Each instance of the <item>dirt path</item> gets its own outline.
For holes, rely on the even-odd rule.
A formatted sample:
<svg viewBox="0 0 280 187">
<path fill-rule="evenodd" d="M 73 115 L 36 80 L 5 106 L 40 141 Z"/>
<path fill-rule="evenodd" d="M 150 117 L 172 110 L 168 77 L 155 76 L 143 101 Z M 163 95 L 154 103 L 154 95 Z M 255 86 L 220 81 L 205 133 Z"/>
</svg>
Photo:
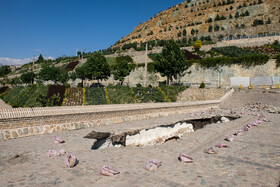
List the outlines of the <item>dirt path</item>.
<svg viewBox="0 0 280 187">
<path fill-rule="evenodd" d="M 263 112 L 270 122 L 264 122 L 260 125 L 237 137 L 231 143 L 224 141 L 225 136 L 234 132 L 249 123 L 254 121 L 258 118 L 252 114 L 260 113 L 245 110 L 245 114 L 241 114 L 242 118 L 226 123 L 208 125 L 204 128 L 192 133 L 185 134 L 180 140 L 168 142 L 160 145 L 143 148 L 134 148 L 130 147 L 120 148 L 111 148 L 100 150 L 90 150 L 94 140 L 81 138 L 94 129 L 89 129 L 30 137 L 0 142 L 0 175 L 1 181 L 0 186 L 122 186 L 278 186 L 280 179 L 280 134 L 279 127 L 280 115 Z M 62 148 L 76 155 L 79 160 L 79 164 L 75 168 L 69 169 L 63 163 L 65 157 L 49 158 L 45 155 L 48 149 L 61 149 Z M 247 93 L 237 93 L 221 106 L 224 108 L 231 108 L 244 102 L 253 101 L 259 97 L 257 93 L 248 96 L 246 101 Z M 103 164 L 117 167 L 122 172 L 114 177 L 101 176 L 99 172 Z M 157 172 L 151 173 L 143 169 L 144 165 L 152 158 L 157 158 L 163 162 Z M 231 146 L 227 149 L 219 149 L 216 155 L 205 154 L 202 150 L 222 142 Z M 144 126 L 154 125 L 154 123 L 166 123 L 170 120 L 180 119 L 185 116 L 180 115 L 167 118 L 154 119 L 142 121 Z M 184 164 L 177 161 L 180 151 L 194 158 L 194 163 Z M 58 145 L 53 143 L 53 135 L 57 135 L 66 140 L 66 144 Z M 109 129 L 118 131 L 118 125 L 95 127 L 94 130 L 99 131 Z M 222 115 L 231 111 L 224 109 L 217 112 Z M 262 98 L 260 102 L 269 103 L 269 97 Z M 244 98 L 243 102 L 237 103 L 238 97 Z M 125 128 L 126 124 L 122 124 L 121 128 Z M 279 102 L 280 97 L 274 104 Z M 190 114 L 184 117 L 189 118 Z M 133 128 L 131 123 L 129 128 Z M 15 157 L 16 153 L 20 156 Z"/>
</svg>

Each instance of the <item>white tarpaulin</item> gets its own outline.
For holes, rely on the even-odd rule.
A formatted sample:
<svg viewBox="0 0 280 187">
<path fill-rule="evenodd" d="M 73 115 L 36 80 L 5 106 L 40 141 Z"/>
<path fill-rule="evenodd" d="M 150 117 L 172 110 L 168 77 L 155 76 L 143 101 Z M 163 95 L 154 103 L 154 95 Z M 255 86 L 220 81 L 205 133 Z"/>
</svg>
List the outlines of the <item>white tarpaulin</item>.
<svg viewBox="0 0 280 187">
<path fill-rule="evenodd" d="M 239 85 L 245 86 L 249 86 L 250 84 L 250 77 L 231 77 L 230 80 L 230 85 L 233 86 L 241 86 Z"/>
<path fill-rule="evenodd" d="M 273 83 L 274 85 L 279 84 L 280 84 L 280 77 L 278 76 L 274 76 L 273 79 Z"/>
<path fill-rule="evenodd" d="M 271 86 L 273 85 L 272 81 L 272 77 L 252 77 L 251 80 L 251 84 L 253 84 L 255 86 L 261 86 L 265 84 L 267 86 Z"/>
</svg>

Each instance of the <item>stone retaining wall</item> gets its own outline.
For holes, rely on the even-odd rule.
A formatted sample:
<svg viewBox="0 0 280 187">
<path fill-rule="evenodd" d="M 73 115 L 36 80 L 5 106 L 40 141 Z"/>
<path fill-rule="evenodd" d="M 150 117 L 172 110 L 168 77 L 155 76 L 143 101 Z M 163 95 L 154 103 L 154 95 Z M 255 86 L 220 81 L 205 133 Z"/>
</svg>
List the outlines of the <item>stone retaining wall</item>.
<svg viewBox="0 0 280 187">
<path fill-rule="evenodd" d="M 118 124 L 118 123 L 141 120 L 160 117 L 163 117 L 191 112 L 195 112 L 201 110 L 207 110 L 211 108 L 217 108 L 219 104 L 232 94 L 234 90 L 231 90 L 218 100 L 193 102 L 179 103 L 166 103 L 144 104 L 122 105 L 91 106 L 80 107 L 64 107 L 42 108 L 32 108 L 6 109 L 0 110 L 0 140 L 5 140 L 34 135 L 64 131 L 82 129 L 102 125 Z"/>
</svg>

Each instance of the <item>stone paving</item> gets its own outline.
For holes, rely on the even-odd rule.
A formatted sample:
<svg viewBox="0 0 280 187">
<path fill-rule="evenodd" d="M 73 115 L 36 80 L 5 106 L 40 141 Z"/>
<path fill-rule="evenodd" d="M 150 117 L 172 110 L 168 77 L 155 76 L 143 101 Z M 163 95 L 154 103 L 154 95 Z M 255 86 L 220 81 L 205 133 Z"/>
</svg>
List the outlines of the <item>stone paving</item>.
<svg viewBox="0 0 280 187">
<path fill-rule="evenodd" d="M 231 143 L 224 141 L 225 136 L 234 132 L 249 123 L 258 119 L 255 115 L 261 112 L 242 111 L 240 119 L 226 123 L 211 124 L 193 133 L 185 134 L 180 140 L 167 142 L 160 145 L 142 148 L 127 147 L 123 148 L 111 148 L 99 150 L 90 150 L 94 140 L 81 138 L 93 130 L 98 131 L 104 131 L 108 130 L 115 131 L 127 127 L 132 128 L 140 126 L 148 126 L 184 118 L 183 115 L 148 120 L 125 124 L 97 127 L 90 129 L 41 135 L 0 142 L 0 175 L 1 181 L 0 186 L 274 186 L 278 186 L 280 179 L 280 134 L 279 127 L 280 115 L 264 112 L 263 113 L 270 122 L 264 122 L 260 125 L 237 137 Z M 262 95 L 258 93 L 252 93 L 238 92 L 220 106 L 224 110 L 217 110 L 218 114 L 224 115 L 232 111 L 225 109 L 244 105 L 250 101 L 255 102 L 256 97 L 262 104 L 268 104 L 275 95 Z M 78 157 L 79 163 L 76 167 L 70 169 L 63 164 L 64 156 L 53 158 L 48 158 L 46 152 L 51 149 L 60 149 L 62 148 Z M 113 177 L 102 176 L 99 173 L 103 165 L 113 166 L 119 169 L 121 173 Z M 152 158 L 160 159 L 163 163 L 156 172 L 149 172 L 144 169 L 145 164 Z M 213 155 L 205 154 L 204 150 L 219 143 L 227 143 L 229 148 L 217 150 L 218 154 Z M 177 160 L 181 151 L 194 159 L 193 163 L 182 163 Z M 65 144 L 54 144 L 53 138 L 54 134 L 66 140 Z M 274 106 L 278 104 L 280 99 L 275 96 Z M 185 114 L 188 119 L 192 114 Z"/>
</svg>

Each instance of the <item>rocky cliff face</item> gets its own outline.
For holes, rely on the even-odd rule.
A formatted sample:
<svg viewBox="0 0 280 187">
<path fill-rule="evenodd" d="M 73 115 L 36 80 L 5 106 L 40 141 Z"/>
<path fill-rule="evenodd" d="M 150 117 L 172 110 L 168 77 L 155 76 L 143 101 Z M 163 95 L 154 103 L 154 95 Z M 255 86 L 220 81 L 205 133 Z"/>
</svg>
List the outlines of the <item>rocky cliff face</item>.
<svg viewBox="0 0 280 187">
<path fill-rule="evenodd" d="M 172 38 L 176 39 L 176 40 L 185 38 L 189 39 L 195 37 L 199 38 L 203 36 L 211 36 L 213 40 L 218 40 L 218 38 L 230 36 L 248 35 L 255 35 L 261 33 L 269 33 L 280 32 L 280 1 L 278 0 L 187 0 L 156 15 L 148 21 L 139 25 L 130 34 L 123 38 L 114 45 L 116 47 L 135 42 L 139 43 L 148 40 L 166 40 Z"/>
</svg>

